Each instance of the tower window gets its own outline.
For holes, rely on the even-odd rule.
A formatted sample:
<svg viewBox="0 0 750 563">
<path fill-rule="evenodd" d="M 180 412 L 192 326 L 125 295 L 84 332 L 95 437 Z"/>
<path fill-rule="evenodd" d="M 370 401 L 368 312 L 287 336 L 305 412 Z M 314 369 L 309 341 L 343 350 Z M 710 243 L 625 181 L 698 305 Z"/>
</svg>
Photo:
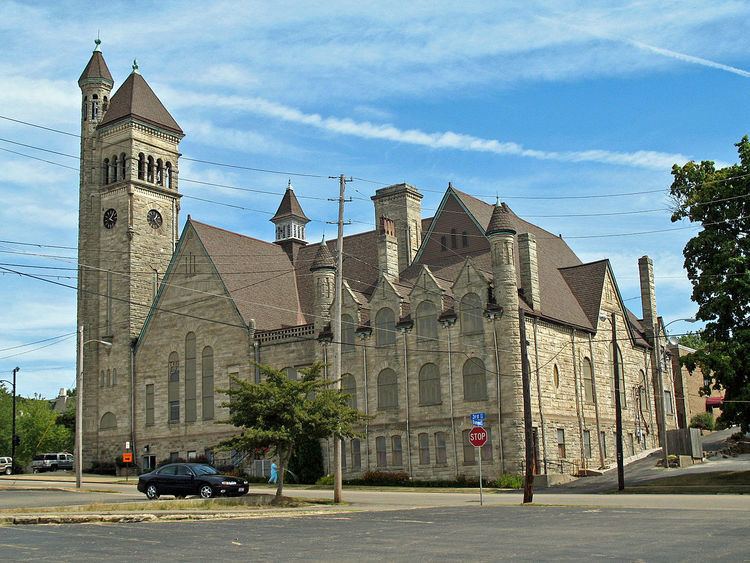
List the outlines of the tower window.
<svg viewBox="0 0 750 563">
<path fill-rule="evenodd" d="M 106 112 L 108 108 L 108 100 L 107 96 L 105 96 L 103 97 L 102 106 L 102 112 Z"/>
<path fill-rule="evenodd" d="M 103 184 L 106 184 L 105 185 L 109 183 L 109 170 L 110 162 L 108 158 L 103 160 Z"/>
<path fill-rule="evenodd" d="M 125 153 L 121 153 L 119 162 L 120 166 L 119 178 L 122 180 L 125 180 L 126 162 L 126 157 Z"/>
<path fill-rule="evenodd" d="M 83 121 L 87 121 L 88 115 L 86 114 L 88 114 L 87 110 L 88 100 L 86 96 L 84 96 L 82 104 L 82 117 Z"/>
<path fill-rule="evenodd" d="M 98 95 L 94 94 L 92 95 L 91 110 L 91 118 L 92 120 L 96 120 L 99 114 L 99 104 Z"/>
<path fill-rule="evenodd" d="M 147 175 L 146 180 L 149 182 L 153 183 L 154 181 L 154 161 L 153 157 L 149 156 L 147 159 L 147 169 L 146 173 Z"/>
<path fill-rule="evenodd" d="M 156 183 L 159 185 L 163 185 L 163 164 L 162 159 L 157 159 L 156 176 Z"/>
<path fill-rule="evenodd" d="M 173 175 L 172 166 L 170 162 L 166 162 L 165 166 L 166 170 L 166 186 L 169 190 L 173 188 Z"/>
<path fill-rule="evenodd" d="M 145 161 L 145 157 L 144 153 L 139 153 L 138 158 L 138 165 L 137 176 L 139 180 L 144 180 Z"/>
<path fill-rule="evenodd" d="M 118 178 L 118 159 L 117 155 L 114 155 L 112 159 L 112 182 L 117 182 Z"/>
</svg>

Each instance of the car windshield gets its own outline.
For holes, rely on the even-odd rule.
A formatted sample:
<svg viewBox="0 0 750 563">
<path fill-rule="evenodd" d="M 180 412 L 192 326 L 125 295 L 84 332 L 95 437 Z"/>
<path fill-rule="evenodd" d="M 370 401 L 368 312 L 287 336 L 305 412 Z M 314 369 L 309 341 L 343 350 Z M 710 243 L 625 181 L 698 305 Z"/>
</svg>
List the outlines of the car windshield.
<svg viewBox="0 0 750 563">
<path fill-rule="evenodd" d="M 37 455 L 33 456 L 33 461 L 40 461 L 44 460 L 44 455 Z"/>
<path fill-rule="evenodd" d="M 207 465 L 193 465 L 192 468 L 196 475 L 212 475 L 219 474 L 217 470 L 211 466 Z"/>
<path fill-rule="evenodd" d="M 55 454 L 46 454 L 44 457 L 45 460 L 57 460 L 57 455 Z"/>
</svg>

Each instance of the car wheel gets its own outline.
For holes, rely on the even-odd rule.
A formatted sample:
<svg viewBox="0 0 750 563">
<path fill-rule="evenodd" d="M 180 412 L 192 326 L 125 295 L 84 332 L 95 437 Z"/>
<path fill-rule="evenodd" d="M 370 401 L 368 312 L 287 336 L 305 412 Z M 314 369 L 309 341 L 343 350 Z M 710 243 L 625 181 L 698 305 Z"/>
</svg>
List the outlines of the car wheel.
<svg viewBox="0 0 750 563">
<path fill-rule="evenodd" d="M 155 485 L 152 484 L 147 487 L 146 491 L 146 495 L 149 500 L 156 500 L 158 499 L 160 495 Z"/>
<path fill-rule="evenodd" d="M 9 467 L 7 467 L 4 472 L 6 475 L 10 475 L 12 473 L 12 469 Z"/>
<path fill-rule="evenodd" d="M 214 493 L 213 489 L 210 485 L 206 484 L 200 487 L 200 494 L 201 498 L 207 499 L 213 497 Z"/>
<path fill-rule="evenodd" d="M 51 467 L 51 471 L 55 471 L 55 473 L 58 469 L 58 466 L 56 465 L 52 465 Z"/>
</svg>

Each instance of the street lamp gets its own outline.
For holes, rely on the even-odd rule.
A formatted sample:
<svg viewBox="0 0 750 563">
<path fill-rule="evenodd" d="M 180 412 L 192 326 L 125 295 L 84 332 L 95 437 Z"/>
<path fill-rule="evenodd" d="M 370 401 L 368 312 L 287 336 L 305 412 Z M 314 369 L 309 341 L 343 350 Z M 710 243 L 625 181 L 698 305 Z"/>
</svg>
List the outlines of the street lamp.
<svg viewBox="0 0 750 563">
<path fill-rule="evenodd" d="M 82 460 L 82 451 L 83 447 L 82 440 L 83 431 L 82 427 L 83 421 L 83 346 L 94 341 L 108 347 L 112 346 L 111 342 L 95 339 L 83 341 L 83 326 L 78 326 L 78 367 L 76 375 L 76 411 L 74 463 L 75 463 L 76 483 L 76 488 L 81 488 Z"/>
<path fill-rule="evenodd" d="M 16 454 L 15 455 L 16 446 L 21 442 L 16 434 L 16 374 L 21 368 L 17 367 L 12 370 L 12 382 L 7 380 L 0 380 L 0 381 L 8 383 L 12 385 L 12 418 L 11 453 L 11 474 L 15 474 Z"/>
<path fill-rule="evenodd" d="M 623 443 L 622 436 L 622 409 L 620 389 L 620 357 L 616 334 L 616 313 L 612 312 L 610 318 L 605 315 L 600 315 L 600 321 L 609 320 L 612 328 L 612 347 L 614 382 L 616 426 L 616 454 L 618 481 L 618 490 L 621 491 L 625 488 L 624 477 Z"/>
<path fill-rule="evenodd" d="M 654 336 L 654 343 L 657 366 L 657 382 L 659 390 L 659 413 L 661 420 L 661 426 L 659 429 L 659 437 L 662 444 L 663 456 L 663 464 L 666 469 L 669 469 L 667 440 L 665 394 L 663 378 L 663 369 L 662 365 L 663 361 L 660 342 L 660 337 L 658 333 L 658 327 L 655 327 Z M 697 319 L 691 317 L 672 320 L 663 327 L 664 333 L 667 336 L 667 327 L 676 322 L 682 321 L 692 323 L 696 322 Z"/>
</svg>

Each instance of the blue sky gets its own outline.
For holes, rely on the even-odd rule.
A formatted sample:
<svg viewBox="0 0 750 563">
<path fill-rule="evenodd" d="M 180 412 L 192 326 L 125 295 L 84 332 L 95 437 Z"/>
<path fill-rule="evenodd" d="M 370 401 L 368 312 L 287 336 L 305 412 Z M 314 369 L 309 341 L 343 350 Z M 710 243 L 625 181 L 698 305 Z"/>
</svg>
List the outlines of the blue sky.
<svg viewBox="0 0 750 563">
<path fill-rule="evenodd" d="M 309 218 L 308 240 L 334 236 L 335 202 L 337 183 L 326 177 L 342 173 L 364 179 L 349 184 L 348 234 L 371 228 L 374 215 L 369 197 L 380 184 L 408 181 L 424 191 L 424 216 L 432 215 L 448 182 L 491 203 L 497 194 L 519 215 L 565 238 L 583 261 L 610 257 L 626 304 L 641 316 L 636 260 L 645 253 L 654 258 L 659 311 L 667 321 L 695 314 L 682 264 L 682 247 L 696 229 L 669 221 L 670 165 L 691 159 L 735 162 L 734 144 L 748 131 L 747 93 L 750 82 L 750 5 L 744 2 L 536 2 L 465 5 L 453 2 L 267 2 L 91 2 L 21 3 L 0 0 L 0 115 L 78 134 L 80 94 L 76 81 L 91 54 L 97 32 L 117 89 L 130 72 L 132 60 L 187 134 L 180 147 L 185 157 L 321 177 L 262 173 L 181 160 L 181 193 L 248 208 L 240 210 L 184 197 L 181 215 L 261 238 L 272 239 L 271 217 L 290 178 Z M 77 160 L 6 142 L 11 141 L 77 156 L 78 139 L 0 118 L 0 240 L 76 247 L 78 172 L 9 152 L 14 151 L 76 168 Z M 75 289 L 8 274 L 0 276 L 0 379 L 19 365 L 19 393 L 52 396 L 75 381 Z M 75 250 L 0 243 L 0 262 L 55 282 L 75 286 Z M 210 187 L 191 180 L 276 192 L 272 195 Z M 691 325 L 674 323 L 673 333 L 691 329 Z"/>
</svg>

